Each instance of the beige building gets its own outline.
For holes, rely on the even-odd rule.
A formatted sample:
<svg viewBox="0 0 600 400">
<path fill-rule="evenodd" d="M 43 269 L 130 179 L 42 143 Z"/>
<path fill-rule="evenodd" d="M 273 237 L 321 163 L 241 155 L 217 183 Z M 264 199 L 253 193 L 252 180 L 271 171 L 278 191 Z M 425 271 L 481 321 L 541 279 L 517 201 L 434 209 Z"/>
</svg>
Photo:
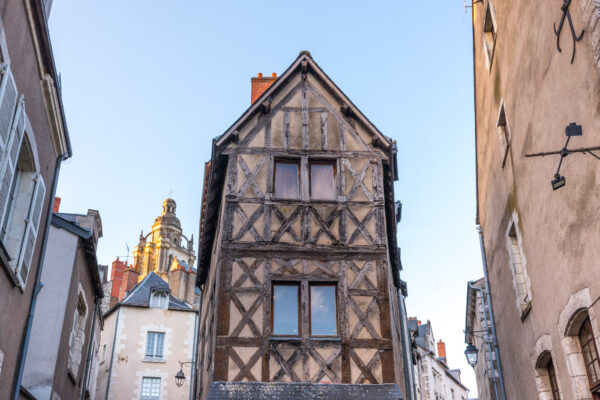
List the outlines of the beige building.
<svg viewBox="0 0 600 400">
<path fill-rule="evenodd" d="M 197 309 L 193 306 L 171 294 L 169 285 L 154 272 L 150 272 L 144 279 L 131 289 L 125 297 L 110 309 L 104 316 L 104 326 L 100 342 L 98 361 L 98 377 L 95 398 L 99 400 L 117 399 L 148 400 L 179 400 L 190 399 L 192 387 L 191 368 L 195 346 L 195 336 Z M 187 378 L 181 387 L 177 386 L 175 376 L 182 368 Z M 179 362 L 186 363 L 182 367 Z"/>
<path fill-rule="evenodd" d="M 408 324 L 409 330 L 413 339 L 413 353 L 416 360 L 414 367 L 415 374 L 416 396 L 416 400 L 467 400 L 468 390 L 461 382 L 461 373 L 460 369 L 453 369 L 449 368 L 446 354 L 445 343 L 441 340 L 436 343 L 434 336 L 431 322 L 423 323 L 415 318 L 408 318 Z"/>
<path fill-rule="evenodd" d="M 198 273 L 198 284 L 203 290 L 200 336 L 199 385 L 197 393 L 200 398 L 235 398 L 246 392 L 248 398 L 296 398 L 298 392 L 306 398 L 374 398 L 389 399 L 410 398 L 409 371 L 406 367 L 406 321 L 401 290 L 399 253 L 396 240 L 397 206 L 394 201 L 393 185 L 397 175 L 395 142 L 380 132 L 352 103 L 316 63 L 308 52 L 302 52 L 280 77 L 273 76 L 269 86 L 261 76 L 253 78 L 252 105 L 225 133 L 213 140 L 213 157 L 207 165 L 204 183 Z"/>
<path fill-rule="evenodd" d="M 507 399 L 551 399 L 584 400 L 600 398 L 599 326 L 600 298 L 600 211 L 600 170 L 599 153 L 589 149 L 600 145 L 600 4 L 594 0 L 542 1 L 482 0 L 473 3 L 474 63 L 477 175 L 477 217 L 482 229 L 485 265 L 489 280 L 498 345 Z M 480 388 L 487 379 L 479 370 Z M 543 156 L 527 157 L 538 153 L 547 153 Z"/>
</svg>

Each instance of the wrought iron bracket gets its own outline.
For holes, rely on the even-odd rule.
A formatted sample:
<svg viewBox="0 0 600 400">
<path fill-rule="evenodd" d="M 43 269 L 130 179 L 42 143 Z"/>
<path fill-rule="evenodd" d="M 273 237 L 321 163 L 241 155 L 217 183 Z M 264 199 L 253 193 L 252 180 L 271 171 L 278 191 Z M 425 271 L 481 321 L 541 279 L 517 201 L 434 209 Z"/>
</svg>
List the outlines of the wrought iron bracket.
<svg viewBox="0 0 600 400">
<path fill-rule="evenodd" d="M 600 151 L 600 146 L 579 148 L 575 149 L 567 149 L 571 137 L 576 136 L 582 136 L 582 126 L 575 123 L 570 123 L 565 129 L 565 134 L 567 137 L 566 143 L 562 149 L 555 151 L 543 152 L 528 154 L 524 157 L 535 157 L 553 155 L 560 155 L 559 163 L 554 178 L 556 179 L 552 182 L 555 190 L 563 186 L 565 182 L 563 177 L 560 176 L 560 171 L 564 158 L 570 154 L 577 153 L 590 154 L 600 161 L 600 157 L 592 151 Z"/>
<path fill-rule="evenodd" d="M 560 39 L 560 35 L 564 24 L 565 18 L 568 20 L 569 25 L 573 41 L 573 47 L 571 60 L 571 64 L 573 63 L 575 55 L 576 47 L 576 42 L 580 41 L 584 34 L 586 30 L 582 30 L 579 36 L 576 35 L 573 23 L 569 9 L 570 4 L 572 0 L 563 0 L 563 5 L 562 3 L 561 9 L 563 13 L 557 30 L 555 23 L 554 25 L 554 32 L 557 37 L 556 42 L 557 48 L 560 53 L 562 51 L 559 43 Z"/>
</svg>

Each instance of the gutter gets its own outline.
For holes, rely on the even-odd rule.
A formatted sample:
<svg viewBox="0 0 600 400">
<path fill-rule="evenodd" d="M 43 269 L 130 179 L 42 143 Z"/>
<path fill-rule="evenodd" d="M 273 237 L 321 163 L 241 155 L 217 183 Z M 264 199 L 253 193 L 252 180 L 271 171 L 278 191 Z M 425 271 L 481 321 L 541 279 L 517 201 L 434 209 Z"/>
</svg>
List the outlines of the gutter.
<svg viewBox="0 0 600 400">
<path fill-rule="evenodd" d="M 199 342 L 200 336 L 200 332 L 199 325 L 201 316 L 202 304 L 202 291 L 200 297 L 200 302 L 196 313 L 194 329 L 194 338 L 192 360 L 192 368 L 190 394 L 190 400 L 196 399 L 197 377 L 198 369 L 197 360 L 197 356 L 198 350 L 197 345 Z"/>
<path fill-rule="evenodd" d="M 32 293 L 28 316 L 26 322 L 22 342 L 19 351 L 19 355 L 16 367 L 16 372 L 11 395 L 12 400 L 18 400 L 22 381 L 26 358 L 31 332 L 37 299 L 40 291 L 43 286 L 41 279 L 43 268 L 43 264 L 46 250 L 53 211 L 53 200 L 55 196 L 61 164 L 71 154 L 61 154 L 57 160 L 52 184 L 52 188 L 50 192 L 50 199 L 47 211 L 47 216 L 43 236 L 35 279 L 34 287 Z"/>
<path fill-rule="evenodd" d="M 99 305 L 98 302 L 99 297 L 95 295 L 94 304 L 94 311 L 92 317 L 92 324 L 89 337 L 88 344 L 88 348 L 86 357 L 86 361 L 84 375 L 83 384 L 81 389 L 80 400 L 85 400 L 85 391 L 88 384 L 89 373 L 93 350 L 93 341 L 96 322 L 96 317 Z"/>
<path fill-rule="evenodd" d="M 118 330 L 119 318 L 121 307 L 118 307 L 117 312 L 114 333 L 113 338 L 113 342 L 110 362 L 108 374 L 107 384 L 105 396 L 105 400 L 108 400 L 109 396 L 110 383 L 112 374 L 114 357 L 116 344 L 116 338 Z"/>
</svg>

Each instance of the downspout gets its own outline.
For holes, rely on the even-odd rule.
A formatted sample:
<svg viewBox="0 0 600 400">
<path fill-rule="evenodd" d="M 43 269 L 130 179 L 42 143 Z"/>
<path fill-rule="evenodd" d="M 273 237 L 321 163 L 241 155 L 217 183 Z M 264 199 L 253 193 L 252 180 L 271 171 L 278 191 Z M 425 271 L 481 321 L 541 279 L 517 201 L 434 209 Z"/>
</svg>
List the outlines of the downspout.
<svg viewBox="0 0 600 400">
<path fill-rule="evenodd" d="M 31 332 L 37 299 L 40 291 L 43 286 L 41 279 L 49 232 L 51 224 L 51 220 L 53 213 L 53 200 L 56 194 L 59 174 L 62 162 L 70 155 L 70 150 L 68 154 L 62 154 L 58 157 L 55 168 L 47 213 L 46 224 L 44 230 L 37 269 L 35 277 L 34 287 L 32 292 L 30 305 L 28 315 L 25 326 L 22 342 L 20 348 L 19 356 L 16 367 L 16 373 L 11 396 L 12 400 L 18 400 L 22 381 L 25 363 Z"/>
<path fill-rule="evenodd" d="M 192 368 L 190 394 L 190 400 L 196 400 L 197 375 L 198 368 L 197 361 L 197 354 L 198 350 L 197 345 L 199 341 L 199 323 L 201 315 L 202 305 L 202 296 L 200 296 L 200 302 L 198 306 L 198 310 L 196 312 L 194 330 L 194 340 L 193 347 L 192 364 Z"/>
<path fill-rule="evenodd" d="M 105 396 L 105 400 L 108 400 L 109 394 L 110 384 L 113 366 L 113 362 L 114 358 L 116 343 L 116 338 L 118 330 L 119 318 L 121 308 L 120 304 L 117 310 L 117 312 L 114 333 L 113 338 L 113 342 L 110 362 L 108 374 L 107 384 Z"/>
<path fill-rule="evenodd" d="M 85 390 L 88 385 L 88 377 L 93 350 L 93 346 L 96 318 L 98 307 L 98 296 L 95 296 L 94 305 L 94 309 L 92 319 L 92 324 L 90 332 L 86 360 L 84 375 L 83 383 L 80 396 L 80 400 L 84 400 Z"/>
<path fill-rule="evenodd" d="M 487 264 L 482 231 L 481 226 L 477 223 L 477 229 L 479 236 L 481 254 L 484 273 L 484 277 L 487 303 L 488 307 L 489 318 L 491 322 L 493 347 L 498 365 L 498 370 L 502 400 L 506 400 L 507 398 L 505 390 L 501 361 L 498 346 L 495 323 L 493 312 L 492 301 L 490 289 Z"/>
<path fill-rule="evenodd" d="M 403 354 L 404 373 L 406 382 L 405 388 L 407 392 L 407 400 L 417 400 L 414 398 L 416 392 L 415 388 L 414 369 L 412 366 L 412 362 L 409 363 L 409 356 L 412 360 L 412 349 L 407 347 L 407 343 L 410 343 L 407 330 L 406 331 L 407 325 L 404 316 L 406 315 L 402 292 L 399 288 L 398 292 L 398 303 L 401 320 L 401 331 L 400 329 Z"/>
</svg>

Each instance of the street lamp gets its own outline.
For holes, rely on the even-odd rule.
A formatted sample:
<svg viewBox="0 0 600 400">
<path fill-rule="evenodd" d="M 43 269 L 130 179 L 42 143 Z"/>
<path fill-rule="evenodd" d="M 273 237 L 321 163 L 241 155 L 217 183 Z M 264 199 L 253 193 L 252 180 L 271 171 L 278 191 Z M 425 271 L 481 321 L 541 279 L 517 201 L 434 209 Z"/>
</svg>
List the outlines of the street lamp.
<svg viewBox="0 0 600 400">
<path fill-rule="evenodd" d="M 477 363 L 479 350 L 471 343 L 469 343 L 466 348 L 465 352 L 464 353 L 469 364 L 474 368 Z"/>
<path fill-rule="evenodd" d="M 184 383 L 186 378 L 184 373 L 183 370 L 183 365 L 187 364 L 191 364 L 194 365 L 195 363 L 194 361 L 190 362 L 183 362 L 179 361 L 180 366 L 180 370 L 176 373 L 175 378 L 177 387 L 182 387 Z"/>
<path fill-rule="evenodd" d="M 175 375 L 176 385 L 178 387 L 182 387 L 186 378 L 185 379 L 185 375 L 182 369 L 180 369 L 180 371 Z"/>
</svg>

